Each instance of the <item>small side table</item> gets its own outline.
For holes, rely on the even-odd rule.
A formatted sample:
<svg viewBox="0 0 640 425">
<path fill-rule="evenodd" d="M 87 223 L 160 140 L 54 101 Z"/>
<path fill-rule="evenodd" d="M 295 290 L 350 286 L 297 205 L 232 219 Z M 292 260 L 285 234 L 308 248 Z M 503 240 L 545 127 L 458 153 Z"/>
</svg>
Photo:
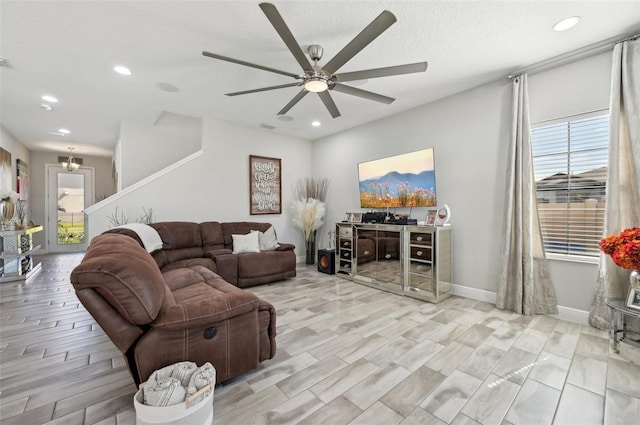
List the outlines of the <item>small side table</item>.
<svg viewBox="0 0 640 425">
<path fill-rule="evenodd" d="M 613 342 L 613 348 L 616 353 L 619 353 L 618 345 L 619 341 L 618 334 L 622 333 L 622 339 L 626 338 L 627 333 L 640 334 L 640 332 L 633 331 L 627 329 L 627 323 L 626 318 L 630 316 L 631 317 L 640 318 L 640 310 L 637 310 L 626 307 L 626 302 L 624 299 L 616 298 L 609 298 L 605 300 L 606 305 L 610 307 L 613 313 L 612 318 L 610 335 Z"/>
</svg>

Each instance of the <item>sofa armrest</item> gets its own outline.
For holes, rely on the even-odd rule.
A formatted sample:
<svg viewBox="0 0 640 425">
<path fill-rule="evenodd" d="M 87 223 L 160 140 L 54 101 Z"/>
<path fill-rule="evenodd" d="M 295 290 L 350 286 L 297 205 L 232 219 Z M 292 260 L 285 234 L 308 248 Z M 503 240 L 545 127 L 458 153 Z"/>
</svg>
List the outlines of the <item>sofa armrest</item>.
<svg viewBox="0 0 640 425">
<path fill-rule="evenodd" d="M 294 244 L 286 243 L 280 243 L 279 247 L 275 250 L 278 251 L 284 251 L 293 250 L 295 249 L 295 245 Z"/>
<path fill-rule="evenodd" d="M 230 250 L 225 249 L 217 251 L 227 251 L 227 253 L 218 254 L 212 257 L 216 264 L 216 273 L 226 281 L 232 284 L 237 286 L 238 280 L 238 254 L 232 254 Z"/>
<path fill-rule="evenodd" d="M 80 289 L 76 291 L 76 295 L 81 302 L 111 340 L 122 353 L 126 353 L 129 349 L 143 333 L 142 327 L 133 324 L 129 322 L 112 306 L 93 289 Z"/>
<path fill-rule="evenodd" d="M 268 321 L 268 324 L 265 330 L 266 334 L 261 339 L 261 361 L 274 357 L 276 352 L 276 310 L 271 304 L 265 301 L 261 300 L 259 306 L 260 321 L 261 319 L 260 329 L 263 329 L 263 321 Z"/>
</svg>

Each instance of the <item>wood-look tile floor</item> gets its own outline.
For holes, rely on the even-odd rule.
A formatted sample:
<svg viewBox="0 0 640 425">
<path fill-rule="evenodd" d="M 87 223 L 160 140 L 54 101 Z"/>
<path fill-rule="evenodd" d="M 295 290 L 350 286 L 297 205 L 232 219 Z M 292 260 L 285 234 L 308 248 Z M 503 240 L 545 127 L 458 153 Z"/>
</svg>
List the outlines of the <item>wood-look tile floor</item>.
<svg viewBox="0 0 640 425">
<path fill-rule="evenodd" d="M 383 292 L 301 266 L 295 279 L 250 289 L 275 305 L 278 313 L 277 355 L 253 371 L 215 388 L 214 424 L 478 424 L 637 424 L 640 417 L 640 367 L 611 352 L 606 332 L 544 316 L 526 317 L 495 309 L 492 305 L 455 296 L 437 305 Z M 135 414 L 132 399 L 136 389 L 120 354 L 76 298 L 68 278 L 71 271 L 81 258 L 82 254 L 40 256 L 44 268 L 26 283 L 0 283 L 0 422 L 4 424 L 135 424 Z"/>
</svg>

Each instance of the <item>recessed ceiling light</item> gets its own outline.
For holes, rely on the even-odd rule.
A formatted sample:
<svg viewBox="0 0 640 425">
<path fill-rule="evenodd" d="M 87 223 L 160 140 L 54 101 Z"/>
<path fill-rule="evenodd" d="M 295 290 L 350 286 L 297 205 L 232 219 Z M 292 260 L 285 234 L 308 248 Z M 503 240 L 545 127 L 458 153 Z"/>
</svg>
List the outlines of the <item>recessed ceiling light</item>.
<svg viewBox="0 0 640 425">
<path fill-rule="evenodd" d="M 553 29 L 558 32 L 567 30 L 575 26 L 581 19 L 579 16 L 571 16 L 573 17 L 566 18 L 560 21 L 553 26 Z"/>
<path fill-rule="evenodd" d="M 49 134 L 54 135 L 61 136 L 65 136 L 65 134 L 60 132 L 49 132 Z"/>
<path fill-rule="evenodd" d="M 38 107 L 42 107 L 41 108 L 46 110 L 47 111 L 51 111 L 53 108 L 49 105 L 45 103 L 42 103 L 38 105 L 40 106 Z"/>
<path fill-rule="evenodd" d="M 312 124 L 312 126 L 317 127 L 318 127 L 322 124 L 318 121 L 313 121 Z"/>
<path fill-rule="evenodd" d="M 50 95 L 44 95 L 40 98 L 48 102 L 57 103 L 58 101 L 58 99 Z"/>
<path fill-rule="evenodd" d="M 132 73 L 127 67 L 119 65 L 114 67 L 114 71 L 122 75 L 128 76 L 132 74 Z"/>
<path fill-rule="evenodd" d="M 64 128 L 60 128 L 59 130 L 58 128 L 58 132 L 64 134 L 70 134 L 70 130 Z"/>
</svg>

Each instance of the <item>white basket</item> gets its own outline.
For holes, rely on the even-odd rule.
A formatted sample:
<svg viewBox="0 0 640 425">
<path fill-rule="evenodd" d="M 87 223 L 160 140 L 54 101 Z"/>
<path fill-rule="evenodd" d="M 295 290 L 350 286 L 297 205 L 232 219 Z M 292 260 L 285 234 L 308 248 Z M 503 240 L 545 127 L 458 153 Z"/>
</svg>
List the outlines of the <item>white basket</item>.
<svg viewBox="0 0 640 425">
<path fill-rule="evenodd" d="M 143 404 L 143 395 L 142 388 L 134 395 L 134 403 L 136 414 L 136 425 L 211 425 L 213 421 L 213 414 L 214 386 L 210 384 L 203 388 L 184 402 L 174 405 L 164 407 L 150 406 Z M 203 400 L 201 396 L 205 396 Z"/>
</svg>

